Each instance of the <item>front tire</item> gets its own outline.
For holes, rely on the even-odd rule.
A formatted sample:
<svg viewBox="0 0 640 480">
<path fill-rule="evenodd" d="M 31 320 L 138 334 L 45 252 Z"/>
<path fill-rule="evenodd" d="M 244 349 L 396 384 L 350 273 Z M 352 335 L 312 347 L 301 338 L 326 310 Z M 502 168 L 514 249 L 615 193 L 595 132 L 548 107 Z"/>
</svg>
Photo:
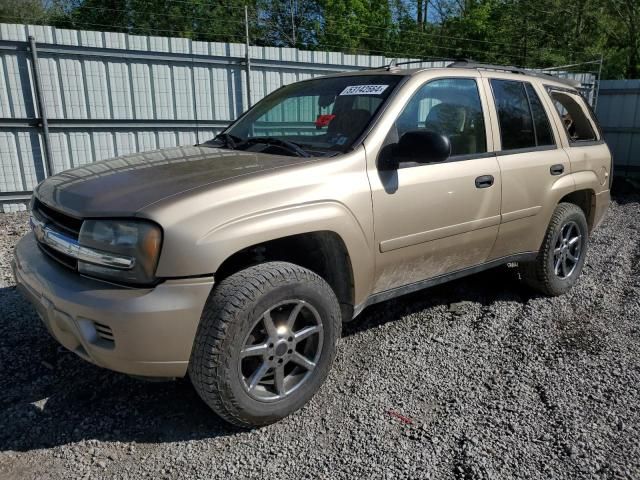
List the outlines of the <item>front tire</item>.
<svg viewBox="0 0 640 480">
<path fill-rule="evenodd" d="M 589 233 L 588 226 L 584 213 L 577 205 L 569 203 L 560 203 L 555 209 L 548 227 L 540 250 L 535 261 L 521 266 L 521 274 L 523 279 L 527 284 L 546 295 L 553 296 L 564 294 L 576 284 L 583 267 L 586 257 Z"/>
<path fill-rule="evenodd" d="M 204 308 L 189 365 L 189 375 L 198 394 L 218 415 L 229 422 L 242 427 L 254 427 L 273 423 L 292 413 L 309 401 L 325 380 L 334 358 L 336 343 L 341 331 L 341 315 L 338 301 L 331 287 L 318 275 L 302 267 L 287 262 L 268 262 L 241 271 L 225 279 L 214 288 Z"/>
</svg>

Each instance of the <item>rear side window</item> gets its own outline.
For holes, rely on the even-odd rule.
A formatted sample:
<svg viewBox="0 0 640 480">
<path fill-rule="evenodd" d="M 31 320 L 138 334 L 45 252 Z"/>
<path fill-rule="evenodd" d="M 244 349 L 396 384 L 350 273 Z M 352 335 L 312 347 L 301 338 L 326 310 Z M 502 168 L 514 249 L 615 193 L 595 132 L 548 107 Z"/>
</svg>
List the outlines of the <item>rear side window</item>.
<svg viewBox="0 0 640 480">
<path fill-rule="evenodd" d="M 532 116 L 533 116 L 535 133 L 536 134 L 537 146 L 543 146 L 554 145 L 555 143 L 551 129 L 549 120 L 539 97 L 531 84 L 526 83 L 525 88 L 530 104 Z"/>
<path fill-rule="evenodd" d="M 582 99 L 573 94 L 551 90 L 550 94 L 556 109 L 561 117 L 563 123 L 568 136 L 571 142 L 589 141 L 593 141 L 597 140 L 597 136 L 588 118 L 584 108 L 581 105 Z"/>
<path fill-rule="evenodd" d="M 554 145 L 553 137 L 547 115 L 537 94 L 529 83 L 507 80 L 492 79 L 491 84 L 496 105 L 501 138 L 502 150 L 508 150 L 532 148 L 542 146 Z"/>
</svg>

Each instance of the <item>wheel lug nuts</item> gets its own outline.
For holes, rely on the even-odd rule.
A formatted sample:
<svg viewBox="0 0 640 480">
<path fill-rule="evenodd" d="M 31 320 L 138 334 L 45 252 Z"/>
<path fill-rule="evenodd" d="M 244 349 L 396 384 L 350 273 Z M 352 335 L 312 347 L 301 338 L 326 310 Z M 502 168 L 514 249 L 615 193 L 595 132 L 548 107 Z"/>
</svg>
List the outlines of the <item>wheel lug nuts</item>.
<svg viewBox="0 0 640 480">
<path fill-rule="evenodd" d="M 293 351 L 294 350 L 290 349 L 288 351 L 289 354 L 293 353 Z"/>
<path fill-rule="evenodd" d="M 283 362 L 283 359 L 279 359 L 278 362 L 280 364 L 284 363 Z"/>
<path fill-rule="evenodd" d="M 290 342 L 293 341 L 293 337 L 291 336 L 289 337 L 288 338 L 289 343 Z"/>
<path fill-rule="evenodd" d="M 272 356 L 270 356 L 269 359 L 271 361 L 273 361 L 274 357 Z"/>
</svg>

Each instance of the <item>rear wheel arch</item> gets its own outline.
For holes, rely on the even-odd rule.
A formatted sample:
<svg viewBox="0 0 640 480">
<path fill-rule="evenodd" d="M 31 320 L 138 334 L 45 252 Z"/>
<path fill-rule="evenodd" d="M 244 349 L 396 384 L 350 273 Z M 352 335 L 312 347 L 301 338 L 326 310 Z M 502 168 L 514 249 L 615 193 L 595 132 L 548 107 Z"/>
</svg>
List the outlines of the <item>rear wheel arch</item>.
<svg viewBox="0 0 640 480">
<path fill-rule="evenodd" d="M 570 203 L 579 207 L 583 212 L 587 221 L 587 223 L 590 233 L 592 231 L 594 224 L 594 218 L 596 210 L 595 206 L 596 198 L 595 190 L 588 188 L 583 189 L 579 189 L 567 194 L 558 201 L 558 204 L 563 203 Z"/>
<path fill-rule="evenodd" d="M 328 283 L 336 295 L 340 304 L 343 322 L 352 320 L 355 302 L 355 295 L 354 274 L 351 256 L 346 244 L 340 235 L 332 231 L 323 230 L 292 235 L 262 242 L 243 248 L 227 257 L 216 270 L 214 277 L 217 283 L 243 269 L 263 263 L 274 261 L 282 261 L 296 264 L 317 274 Z"/>
<path fill-rule="evenodd" d="M 553 296 L 565 293 L 576 283 L 582 269 L 588 244 L 589 229 L 585 215 L 581 207 L 571 202 L 561 202 L 555 208 L 538 254 L 534 261 L 520 264 L 520 270 L 522 278 L 527 284 L 546 295 Z M 560 278 L 558 270 L 559 262 L 565 262 L 566 257 L 574 263 L 569 265 L 571 271 L 568 273 L 563 269 L 564 278 Z M 565 234 L 574 238 L 564 238 Z"/>
</svg>

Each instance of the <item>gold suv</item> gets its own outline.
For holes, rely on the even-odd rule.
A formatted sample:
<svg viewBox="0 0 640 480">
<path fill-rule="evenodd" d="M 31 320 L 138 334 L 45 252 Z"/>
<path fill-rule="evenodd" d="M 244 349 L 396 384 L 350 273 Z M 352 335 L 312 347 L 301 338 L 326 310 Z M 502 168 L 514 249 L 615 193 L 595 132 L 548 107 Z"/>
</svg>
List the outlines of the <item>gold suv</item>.
<svg viewBox="0 0 640 480">
<path fill-rule="evenodd" d="M 31 206 L 32 231 L 17 244 L 13 265 L 17 284 L 37 310 L 48 330 L 62 345 L 94 364 L 121 372 L 145 377 L 190 377 L 201 398 L 221 417 L 240 426 L 257 426 L 277 421 L 304 405 L 321 386 L 330 369 L 343 322 L 351 321 L 368 305 L 509 262 L 518 262 L 523 280 L 547 295 L 560 295 L 576 284 L 585 260 L 590 232 L 600 223 L 610 201 L 611 155 L 593 114 L 574 86 L 550 76 L 509 68 L 459 62 L 444 68 L 406 70 L 394 66 L 301 81 L 278 89 L 249 110 L 222 133 L 204 144 L 133 154 L 76 168 L 46 179 L 35 190 Z"/>
</svg>

